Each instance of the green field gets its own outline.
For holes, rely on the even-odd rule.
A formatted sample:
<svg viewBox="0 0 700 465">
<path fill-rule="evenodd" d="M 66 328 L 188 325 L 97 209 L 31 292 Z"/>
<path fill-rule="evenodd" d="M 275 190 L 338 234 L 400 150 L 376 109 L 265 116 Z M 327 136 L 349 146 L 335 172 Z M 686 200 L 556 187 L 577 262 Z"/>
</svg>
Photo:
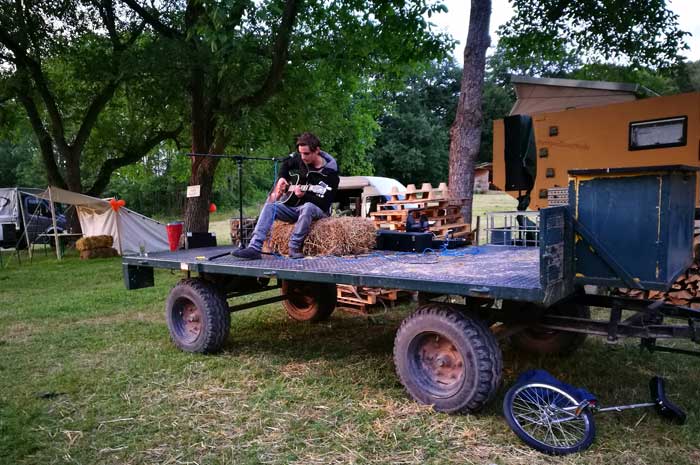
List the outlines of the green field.
<svg viewBox="0 0 700 465">
<path fill-rule="evenodd" d="M 73 251 L 61 263 L 39 252 L 32 263 L 19 265 L 6 253 L 0 275 L 0 464 L 465 464 L 700 464 L 700 360 L 685 356 L 641 352 L 633 342 L 610 346 L 590 338 L 583 348 L 568 358 L 528 356 L 504 344 L 504 379 L 497 398 L 479 415 L 453 416 L 437 413 L 408 399 L 394 372 L 392 357 L 393 336 L 400 322 L 412 309 L 411 304 L 366 318 L 337 313 L 324 324 L 300 324 L 288 320 L 280 303 L 233 314 L 231 333 L 221 354 L 205 356 L 179 352 L 170 342 L 164 319 L 164 303 L 168 290 L 182 275 L 156 270 L 156 287 L 134 291 L 124 290 L 120 259 L 78 260 Z M 588 387 L 607 405 L 647 401 L 647 381 L 654 373 L 667 377 L 670 397 L 688 411 L 688 423 L 681 427 L 667 424 L 649 410 L 597 415 L 597 441 L 585 453 L 559 458 L 544 456 L 521 444 L 504 422 L 500 406 L 504 393 L 520 372 L 534 367 L 545 368 L 565 381 Z"/>
</svg>

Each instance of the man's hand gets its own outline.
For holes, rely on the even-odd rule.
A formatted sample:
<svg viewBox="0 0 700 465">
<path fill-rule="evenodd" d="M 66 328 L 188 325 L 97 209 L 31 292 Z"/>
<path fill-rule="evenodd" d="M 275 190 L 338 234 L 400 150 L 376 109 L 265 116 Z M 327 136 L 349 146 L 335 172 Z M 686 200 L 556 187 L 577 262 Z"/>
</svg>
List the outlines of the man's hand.
<svg viewBox="0 0 700 465">
<path fill-rule="evenodd" d="M 273 192 L 271 195 L 273 201 L 274 201 L 278 200 L 281 196 L 282 194 L 286 192 L 289 186 L 289 182 L 284 178 L 280 178 L 277 183 Z"/>
<path fill-rule="evenodd" d="M 303 197 L 304 195 L 304 193 L 299 185 L 295 185 L 294 188 L 294 194 L 299 198 Z"/>
</svg>

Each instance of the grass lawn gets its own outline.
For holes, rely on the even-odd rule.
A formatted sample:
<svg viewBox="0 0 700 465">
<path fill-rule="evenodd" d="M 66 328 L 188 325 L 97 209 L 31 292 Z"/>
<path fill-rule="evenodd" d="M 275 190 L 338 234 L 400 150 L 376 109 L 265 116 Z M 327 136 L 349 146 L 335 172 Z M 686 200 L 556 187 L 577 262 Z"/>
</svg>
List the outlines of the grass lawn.
<svg viewBox="0 0 700 465">
<path fill-rule="evenodd" d="M 232 314 L 232 330 L 222 353 L 206 356 L 183 353 L 171 345 L 163 314 L 167 292 L 181 275 L 156 269 L 156 286 L 148 289 L 125 291 L 119 258 L 80 261 L 72 251 L 62 263 L 38 253 L 32 264 L 11 262 L 0 270 L 0 464 L 381 464 L 695 464 L 700 463 L 700 359 L 679 355 L 640 352 L 634 342 L 611 346 L 593 338 L 569 358 L 528 356 L 504 345 L 504 381 L 497 398 L 480 414 L 461 416 L 439 414 L 408 399 L 394 372 L 392 350 L 394 333 L 411 306 L 365 318 L 338 313 L 324 324 L 299 324 L 287 319 L 280 303 Z M 647 381 L 654 373 L 667 377 L 670 397 L 689 412 L 687 424 L 681 427 L 667 424 L 648 409 L 597 415 L 597 441 L 584 453 L 558 458 L 541 455 L 522 444 L 504 422 L 500 406 L 504 393 L 520 372 L 538 366 L 571 383 L 586 386 L 606 405 L 647 401 Z"/>
</svg>

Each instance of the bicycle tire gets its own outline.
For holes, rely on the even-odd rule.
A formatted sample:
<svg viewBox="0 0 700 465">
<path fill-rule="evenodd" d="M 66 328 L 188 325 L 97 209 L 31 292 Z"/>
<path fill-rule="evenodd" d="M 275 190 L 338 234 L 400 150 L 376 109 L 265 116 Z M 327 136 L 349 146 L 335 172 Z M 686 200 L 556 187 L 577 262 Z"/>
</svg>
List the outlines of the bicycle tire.
<svg viewBox="0 0 700 465">
<path fill-rule="evenodd" d="M 511 387 L 504 398 L 503 407 L 506 420 L 509 426 L 521 440 L 531 447 L 541 452 L 552 455 L 566 455 L 584 450 L 592 444 L 595 436 L 595 425 L 591 411 L 585 410 L 577 417 L 572 410 L 579 404 L 573 396 L 560 388 L 543 383 L 527 383 Z"/>
</svg>

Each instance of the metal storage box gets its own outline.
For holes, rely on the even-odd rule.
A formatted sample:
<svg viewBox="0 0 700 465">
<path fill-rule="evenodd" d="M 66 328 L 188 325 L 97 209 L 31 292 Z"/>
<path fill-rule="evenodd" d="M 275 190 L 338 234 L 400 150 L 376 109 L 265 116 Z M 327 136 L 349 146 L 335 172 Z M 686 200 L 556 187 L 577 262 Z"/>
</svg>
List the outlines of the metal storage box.
<svg viewBox="0 0 700 465">
<path fill-rule="evenodd" d="M 658 166 L 654 167 L 584 170 L 569 171 L 569 202 L 575 226 L 575 268 L 577 284 L 597 284 L 606 286 L 664 290 L 669 288 L 681 272 L 688 268 L 692 260 L 694 213 L 697 168 L 686 166 Z"/>
</svg>

